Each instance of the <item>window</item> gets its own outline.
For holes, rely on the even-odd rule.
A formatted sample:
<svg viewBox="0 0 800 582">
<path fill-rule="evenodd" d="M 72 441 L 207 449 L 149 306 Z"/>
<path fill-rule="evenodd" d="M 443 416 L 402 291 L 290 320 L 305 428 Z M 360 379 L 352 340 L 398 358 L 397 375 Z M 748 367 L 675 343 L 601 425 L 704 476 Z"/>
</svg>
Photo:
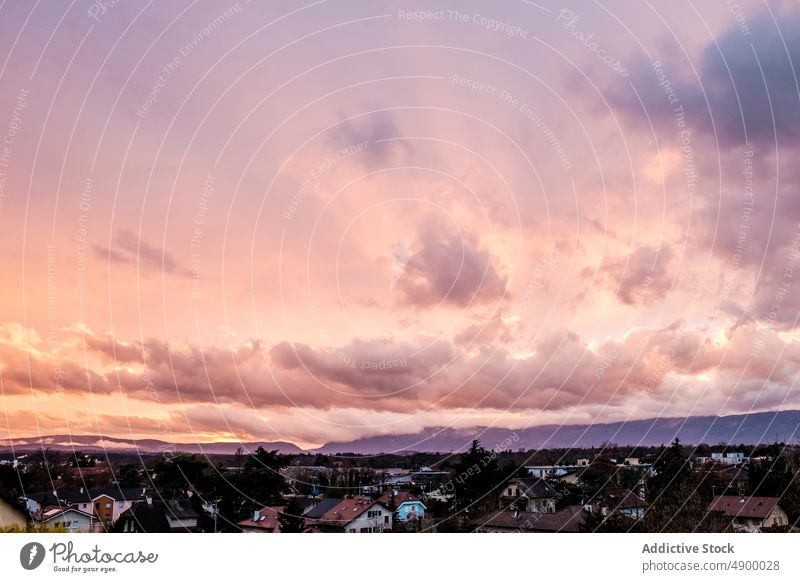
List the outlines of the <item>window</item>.
<svg viewBox="0 0 800 582">
<path fill-rule="evenodd" d="M 356 529 L 355 528 L 351 528 L 350 530 L 349 528 L 349 533 L 355 533 L 356 531 Z"/>
<path fill-rule="evenodd" d="M 78 520 L 73 520 L 71 523 L 71 527 L 72 529 L 76 529 L 79 527 L 79 523 Z"/>
<path fill-rule="evenodd" d="M 124 501 L 118 501 L 117 504 L 117 508 L 120 509 L 124 509 L 125 503 Z"/>
<path fill-rule="evenodd" d="M 384 524 L 388 525 L 389 523 L 389 516 L 387 515 L 388 516 L 384 516 Z"/>
</svg>

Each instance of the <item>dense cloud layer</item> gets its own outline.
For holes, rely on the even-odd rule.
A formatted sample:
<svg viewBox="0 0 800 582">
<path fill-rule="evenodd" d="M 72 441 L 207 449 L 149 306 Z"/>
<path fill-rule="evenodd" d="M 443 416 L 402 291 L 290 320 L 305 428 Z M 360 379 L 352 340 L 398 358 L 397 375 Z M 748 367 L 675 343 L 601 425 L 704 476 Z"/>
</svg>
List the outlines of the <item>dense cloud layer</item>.
<svg viewBox="0 0 800 582">
<path fill-rule="evenodd" d="M 703 330 L 689 328 L 681 321 L 660 329 L 634 328 L 625 338 L 588 345 L 574 333 L 565 330 L 538 338 L 532 355 L 516 358 L 503 349 L 485 349 L 471 354 L 445 341 L 415 344 L 361 339 L 334 349 L 319 350 L 303 344 L 279 343 L 266 350 L 258 341 L 245 342 L 234 349 L 217 347 L 171 346 L 162 341 L 148 340 L 141 347 L 144 358 L 135 360 L 138 370 L 129 367 L 131 352 L 123 352 L 123 360 L 109 363 L 107 343 L 84 330 L 90 362 L 98 354 L 104 363 L 91 370 L 82 368 L 75 360 L 46 352 L 41 340 L 25 343 L 19 326 L 4 327 L 2 346 L 4 388 L 9 395 L 33 388 L 50 394 L 59 390 L 58 376 L 65 391 L 87 392 L 108 393 L 118 387 L 129 399 L 183 404 L 224 403 L 258 407 L 274 406 L 326 409 L 344 408 L 409 413 L 451 409 L 554 410 L 588 404 L 614 405 L 630 397 L 655 398 L 670 387 L 663 381 L 671 375 L 689 382 L 713 372 L 719 382 L 734 381 L 728 388 L 735 393 L 739 382 L 791 385 L 800 362 L 800 344 L 780 337 L 772 330 L 750 324 L 729 329 L 724 337 L 709 338 Z"/>
</svg>

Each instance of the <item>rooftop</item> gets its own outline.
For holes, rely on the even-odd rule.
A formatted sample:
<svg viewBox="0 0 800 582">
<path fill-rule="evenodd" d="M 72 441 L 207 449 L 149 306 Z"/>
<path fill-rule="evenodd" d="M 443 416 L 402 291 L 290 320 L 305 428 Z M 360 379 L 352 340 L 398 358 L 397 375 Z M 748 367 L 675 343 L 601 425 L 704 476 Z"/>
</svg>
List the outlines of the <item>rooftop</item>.
<svg viewBox="0 0 800 582">
<path fill-rule="evenodd" d="M 756 497 L 734 496 L 718 496 L 714 498 L 709 506 L 709 511 L 716 512 L 721 512 L 727 517 L 747 517 L 761 519 L 766 518 L 778 504 L 779 499 L 775 497 Z"/>
</svg>

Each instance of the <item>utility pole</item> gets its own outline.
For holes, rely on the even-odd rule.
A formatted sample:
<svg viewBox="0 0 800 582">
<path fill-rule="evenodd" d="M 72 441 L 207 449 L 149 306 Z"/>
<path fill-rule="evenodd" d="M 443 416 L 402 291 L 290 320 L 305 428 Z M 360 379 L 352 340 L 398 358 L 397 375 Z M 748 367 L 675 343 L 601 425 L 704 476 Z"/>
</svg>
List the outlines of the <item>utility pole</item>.
<svg viewBox="0 0 800 582">
<path fill-rule="evenodd" d="M 222 500 L 218 498 L 214 500 L 213 510 L 214 516 L 214 524 L 213 533 L 217 533 L 218 529 L 217 528 L 218 504 L 218 502 Z"/>
</svg>

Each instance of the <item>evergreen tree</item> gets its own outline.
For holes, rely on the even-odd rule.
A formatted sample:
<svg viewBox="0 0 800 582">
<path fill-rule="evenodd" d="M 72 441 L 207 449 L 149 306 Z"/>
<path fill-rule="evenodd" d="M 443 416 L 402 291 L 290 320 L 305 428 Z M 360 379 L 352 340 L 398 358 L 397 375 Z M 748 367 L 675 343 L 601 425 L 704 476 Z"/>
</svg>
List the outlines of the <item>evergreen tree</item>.
<svg viewBox="0 0 800 582">
<path fill-rule="evenodd" d="M 281 533 L 299 533 L 303 532 L 305 524 L 305 520 L 303 516 L 303 507 L 295 498 L 291 498 L 283 511 L 279 513 L 279 519 L 281 526 Z"/>
</svg>

